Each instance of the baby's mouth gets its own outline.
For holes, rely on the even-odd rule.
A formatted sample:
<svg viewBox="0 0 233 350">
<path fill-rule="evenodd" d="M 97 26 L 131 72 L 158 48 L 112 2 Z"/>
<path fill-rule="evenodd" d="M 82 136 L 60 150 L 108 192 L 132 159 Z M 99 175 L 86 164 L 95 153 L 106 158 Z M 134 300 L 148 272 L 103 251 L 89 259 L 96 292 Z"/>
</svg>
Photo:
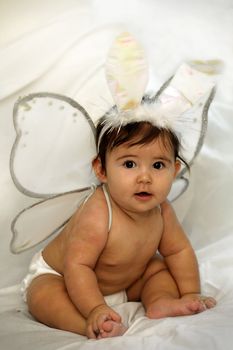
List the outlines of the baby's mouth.
<svg viewBox="0 0 233 350">
<path fill-rule="evenodd" d="M 152 195 L 150 193 L 146 192 L 139 192 L 134 194 L 137 195 L 135 196 L 142 198 L 148 198 Z"/>
</svg>

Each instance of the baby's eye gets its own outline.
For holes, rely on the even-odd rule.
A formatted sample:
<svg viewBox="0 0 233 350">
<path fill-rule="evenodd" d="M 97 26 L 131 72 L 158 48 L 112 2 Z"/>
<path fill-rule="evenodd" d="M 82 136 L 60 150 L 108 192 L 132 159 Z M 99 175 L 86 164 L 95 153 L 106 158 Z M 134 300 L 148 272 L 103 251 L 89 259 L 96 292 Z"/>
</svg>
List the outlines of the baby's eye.
<svg viewBox="0 0 233 350">
<path fill-rule="evenodd" d="M 155 162 L 153 165 L 154 168 L 158 170 L 162 170 L 160 169 L 164 168 L 164 163 L 160 162 Z"/>
<path fill-rule="evenodd" d="M 129 161 L 125 161 L 123 165 L 125 166 L 123 167 L 130 168 L 134 168 L 136 166 L 135 162 L 128 160 Z"/>
</svg>

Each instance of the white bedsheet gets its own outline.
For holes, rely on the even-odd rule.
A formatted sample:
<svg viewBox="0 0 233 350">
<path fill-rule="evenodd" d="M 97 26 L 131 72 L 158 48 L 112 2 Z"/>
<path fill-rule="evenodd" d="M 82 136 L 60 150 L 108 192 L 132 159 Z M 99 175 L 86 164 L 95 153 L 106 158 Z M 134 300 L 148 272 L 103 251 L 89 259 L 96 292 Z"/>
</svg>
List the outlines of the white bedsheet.
<svg viewBox="0 0 233 350">
<path fill-rule="evenodd" d="M 0 181 L 1 194 L 0 237 L 0 350 L 60 349 L 136 349 L 174 350 L 179 349 L 231 350 L 233 345 L 233 221 L 232 217 L 233 203 L 233 17 L 233 0 L 176 0 L 115 1 L 111 0 L 92 1 L 70 0 L 23 0 L 17 1 L 0 2 L 0 21 L 1 25 L 0 42 L 0 161 L 1 172 Z M 9 172 L 9 155 L 15 136 L 12 120 L 12 106 L 18 97 L 32 92 L 47 91 L 65 94 L 75 99 L 87 109 L 95 120 L 111 102 L 104 78 L 103 65 L 107 50 L 115 35 L 125 29 L 129 30 L 143 41 L 149 56 L 153 77 L 150 87 L 158 88 L 174 71 L 182 61 L 192 59 L 221 59 L 226 67 L 219 78 L 217 94 L 210 110 L 208 131 L 205 144 L 191 172 L 191 185 L 187 192 L 175 204 L 175 208 L 197 252 L 200 268 L 203 293 L 213 295 L 219 303 L 215 308 L 194 316 L 169 318 L 161 320 L 148 320 L 140 303 L 127 303 L 116 308 L 130 328 L 123 337 L 94 341 L 78 335 L 49 328 L 35 321 L 28 313 L 19 293 L 19 283 L 26 271 L 30 259 L 36 248 L 20 255 L 13 255 L 9 250 L 11 219 L 16 213 L 35 201 L 18 192 L 12 183 Z"/>
</svg>

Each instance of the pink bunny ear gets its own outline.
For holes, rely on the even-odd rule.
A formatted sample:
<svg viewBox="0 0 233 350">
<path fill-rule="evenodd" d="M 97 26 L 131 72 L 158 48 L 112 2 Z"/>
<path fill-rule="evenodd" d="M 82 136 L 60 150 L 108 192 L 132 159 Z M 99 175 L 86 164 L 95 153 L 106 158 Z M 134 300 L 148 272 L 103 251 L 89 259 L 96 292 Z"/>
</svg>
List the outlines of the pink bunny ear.
<svg viewBox="0 0 233 350">
<path fill-rule="evenodd" d="M 117 37 L 108 55 L 106 65 L 106 76 L 110 91 L 117 106 L 118 112 L 123 111 L 131 110 L 139 106 L 142 100 L 148 80 L 148 67 L 144 52 L 140 45 L 136 41 L 129 33 L 125 32 Z"/>
</svg>

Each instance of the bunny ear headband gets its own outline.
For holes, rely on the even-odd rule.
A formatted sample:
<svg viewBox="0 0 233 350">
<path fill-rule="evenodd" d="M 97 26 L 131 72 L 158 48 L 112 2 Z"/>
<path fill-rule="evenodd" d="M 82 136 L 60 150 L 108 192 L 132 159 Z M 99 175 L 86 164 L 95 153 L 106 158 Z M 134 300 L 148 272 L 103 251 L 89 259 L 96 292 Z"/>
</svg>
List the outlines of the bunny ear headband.
<svg viewBox="0 0 233 350">
<path fill-rule="evenodd" d="M 115 41 L 109 52 L 106 64 L 106 74 L 109 87 L 113 98 L 116 104 L 116 108 L 112 108 L 106 115 L 104 121 L 104 125 L 100 138 L 104 133 L 113 128 L 119 128 L 129 123 L 146 121 L 159 128 L 169 129 L 176 134 L 181 143 L 185 159 L 189 162 L 191 162 L 193 143 L 195 144 L 201 133 L 204 134 L 207 122 L 207 112 L 214 95 L 214 81 L 212 75 L 220 63 L 217 60 L 204 63 L 199 62 L 199 70 L 187 64 L 182 64 L 179 68 L 176 73 L 161 89 L 153 98 L 143 98 L 146 88 L 148 80 L 148 65 L 142 48 L 133 38 L 129 33 L 122 33 Z M 199 149 L 203 140 L 199 140 Z"/>
<path fill-rule="evenodd" d="M 52 93 L 34 93 L 17 100 L 13 114 L 16 137 L 12 150 L 10 160 L 10 169 L 12 178 L 17 188 L 26 195 L 35 198 L 40 198 L 40 201 L 21 211 L 14 219 L 11 227 L 13 234 L 11 245 L 12 252 L 16 253 L 26 250 L 44 240 L 52 234 L 60 231 L 83 200 L 93 192 L 92 185 L 99 183 L 92 169 L 92 161 L 97 153 L 95 141 L 95 126 L 88 114 L 77 102 L 65 96 Z M 142 49 L 136 41 L 127 33 L 123 33 L 118 37 L 110 50 L 107 60 L 106 69 L 107 81 L 114 100 L 116 104 L 104 117 L 104 125 L 101 133 L 106 132 L 112 128 L 119 128 L 128 123 L 140 121 L 147 121 L 161 128 L 167 128 L 175 133 L 180 139 L 183 151 L 182 155 L 190 165 L 200 150 L 204 137 L 207 124 L 207 112 L 214 93 L 214 87 L 212 75 L 204 73 L 215 69 L 217 65 L 199 63 L 198 70 L 186 64 L 181 65 L 175 75 L 167 81 L 155 95 L 149 98 L 144 98 L 148 77 L 148 66 Z M 188 185 L 188 180 L 183 175 L 187 168 L 183 168 L 175 180 L 168 198 L 173 200 L 182 194 Z"/>
</svg>

